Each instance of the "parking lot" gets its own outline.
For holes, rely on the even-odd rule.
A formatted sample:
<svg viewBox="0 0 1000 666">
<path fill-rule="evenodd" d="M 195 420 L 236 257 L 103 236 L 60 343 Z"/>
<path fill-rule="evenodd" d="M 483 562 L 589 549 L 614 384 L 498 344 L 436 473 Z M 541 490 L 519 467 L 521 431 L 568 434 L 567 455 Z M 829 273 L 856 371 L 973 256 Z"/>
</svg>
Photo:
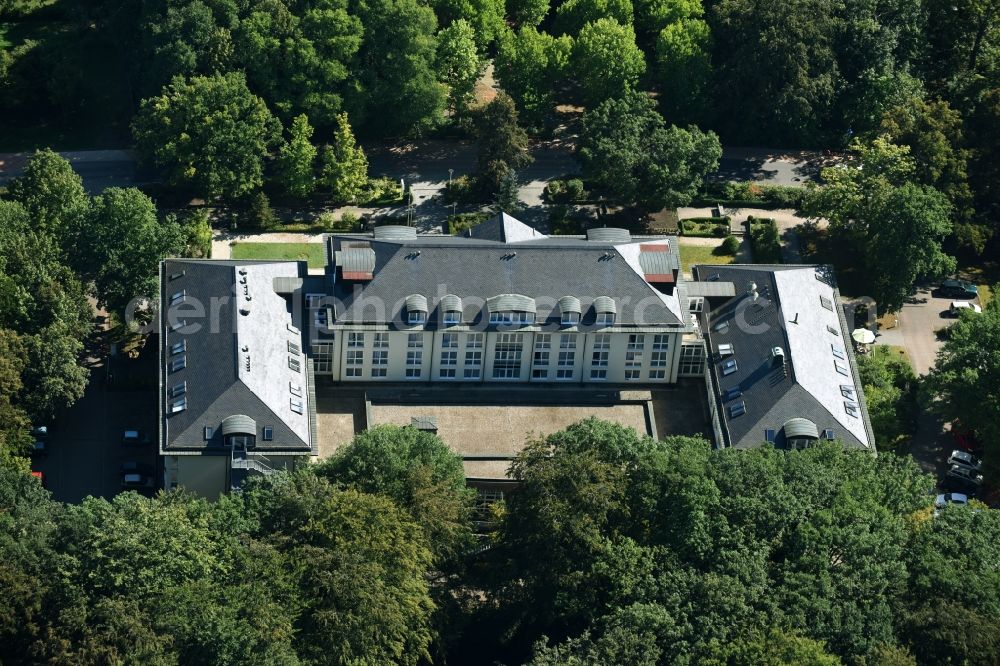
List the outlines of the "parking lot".
<svg viewBox="0 0 1000 666">
<path fill-rule="evenodd" d="M 134 461 L 155 471 L 157 410 L 156 391 L 149 388 L 126 390 L 109 389 L 106 384 L 106 372 L 102 362 L 91 368 L 91 377 L 84 396 L 72 407 L 61 414 L 50 425 L 46 456 L 32 459 L 32 468 L 44 474 L 46 485 L 56 500 L 75 503 L 90 495 L 109 498 L 122 491 L 121 464 L 126 461 Z M 125 429 L 138 429 L 149 436 L 149 443 L 123 446 L 122 436 Z M 151 371 L 155 378 L 155 360 Z"/>
</svg>

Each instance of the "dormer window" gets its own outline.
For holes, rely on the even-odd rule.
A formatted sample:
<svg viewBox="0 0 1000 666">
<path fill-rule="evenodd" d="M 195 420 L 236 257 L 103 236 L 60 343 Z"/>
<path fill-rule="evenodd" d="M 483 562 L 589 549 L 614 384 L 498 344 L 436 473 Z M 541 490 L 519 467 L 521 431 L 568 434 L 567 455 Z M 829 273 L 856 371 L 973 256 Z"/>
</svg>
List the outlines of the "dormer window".
<svg viewBox="0 0 1000 666">
<path fill-rule="evenodd" d="M 580 314 L 575 312 L 566 312 L 562 314 L 561 325 L 571 326 L 579 324 L 580 318 Z"/>
<path fill-rule="evenodd" d="M 598 313 L 596 319 L 597 325 L 613 325 L 615 318 L 615 313 Z"/>
<path fill-rule="evenodd" d="M 427 322 L 428 306 L 426 297 L 418 294 L 409 295 L 405 300 L 405 308 L 407 315 L 407 322 L 411 325 L 420 325 Z"/>
<path fill-rule="evenodd" d="M 490 313 L 490 324 L 533 324 L 535 321 L 535 313 L 531 312 L 515 311 L 501 311 Z"/>
<path fill-rule="evenodd" d="M 443 323 L 446 325 L 456 325 L 461 323 L 462 317 L 462 313 L 457 311 L 446 311 L 443 316 Z"/>
<path fill-rule="evenodd" d="M 412 325 L 415 324 L 422 324 L 426 322 L 426 313 L 422 312 L 409 312 L 408 315 L 408 323 Z"/>
</svg>

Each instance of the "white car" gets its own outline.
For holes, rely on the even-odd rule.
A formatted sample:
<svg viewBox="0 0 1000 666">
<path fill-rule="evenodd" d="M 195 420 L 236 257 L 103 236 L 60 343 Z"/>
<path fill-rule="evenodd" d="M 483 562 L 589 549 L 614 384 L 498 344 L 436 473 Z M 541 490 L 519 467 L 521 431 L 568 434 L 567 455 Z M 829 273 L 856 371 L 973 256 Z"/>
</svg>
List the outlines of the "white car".
<svg viewBox="0 0 1000 666">
<path fill-rule="evenodd" d="M 981 460 L 968 452 L 960 450 L 953 450 L 947 461 L 948 465 L 957 465 L 969 468 L 973 470 L 977 473 L 981 473 Z"/>
<path fill-rule="evenodd" d="M 949 504 L 962 505 L 968 505 L 968 496 L 961 493 L 947 493 L 937 495 L 934 506 L 939 509 L 944 507 Z"/>
<path fill-rule="evenodd" d="M 958 316 L 962 310 L 968 310 L 978 314 L 982 312 L 981 308 L 978 304 L 968 301 L 953 301 L 950 305 L 950 313 L 954 316 Z"/>
</svg>

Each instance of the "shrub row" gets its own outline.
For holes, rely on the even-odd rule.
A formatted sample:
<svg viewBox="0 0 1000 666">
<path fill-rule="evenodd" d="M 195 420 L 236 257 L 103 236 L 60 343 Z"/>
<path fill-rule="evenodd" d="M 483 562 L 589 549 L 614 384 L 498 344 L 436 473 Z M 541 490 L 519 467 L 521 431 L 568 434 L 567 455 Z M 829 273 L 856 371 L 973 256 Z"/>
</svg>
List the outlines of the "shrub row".
<svg viewBox="0 0 1000 666">
<path fill-rule="evenodd" d="M 752 217 L 748 218 L 750 241 L 755 263 L 762 264 L 775 264 L 782 263 L 781 248 L 777 226 L 774 220 L 769 218 L 756 218 Z"/>
<path fill-rule="evenodd" d="M 679 221 L 678 225 L 680 234 L 685 236 L 694 237 L 724 237 L 729 234 L 730 228 L 730 217 L 725 216 L 721 217 L 705 217 L 689 218 Z"/>
</svg>

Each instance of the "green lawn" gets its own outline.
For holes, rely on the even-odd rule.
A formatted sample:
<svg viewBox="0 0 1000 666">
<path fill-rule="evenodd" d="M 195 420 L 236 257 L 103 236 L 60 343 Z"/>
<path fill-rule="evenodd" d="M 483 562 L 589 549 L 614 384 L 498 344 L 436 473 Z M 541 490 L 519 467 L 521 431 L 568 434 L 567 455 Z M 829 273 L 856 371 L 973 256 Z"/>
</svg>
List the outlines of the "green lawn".
<svg viewBox="0 0 1000 666">
<path fill-rule="evenodd" d="M 325 246 L 321 243 L 268 243 L 249 242 L 233 244 L 231 255 L 233 259 L 270 260 L 307 260 L 310 268 L 322 268 L 325 264 Z"/>
<path fill-rule="evenodd" d="M 736 260 L 734 256 L 722 254 L 716 254 L 717 248 L 709 246 L 693 245 L 688 245 L 680 244 L 679 248 L 683 272 L 689 272 L 692 265 L 703 264 L 729 264 Z"/>
</svg>

